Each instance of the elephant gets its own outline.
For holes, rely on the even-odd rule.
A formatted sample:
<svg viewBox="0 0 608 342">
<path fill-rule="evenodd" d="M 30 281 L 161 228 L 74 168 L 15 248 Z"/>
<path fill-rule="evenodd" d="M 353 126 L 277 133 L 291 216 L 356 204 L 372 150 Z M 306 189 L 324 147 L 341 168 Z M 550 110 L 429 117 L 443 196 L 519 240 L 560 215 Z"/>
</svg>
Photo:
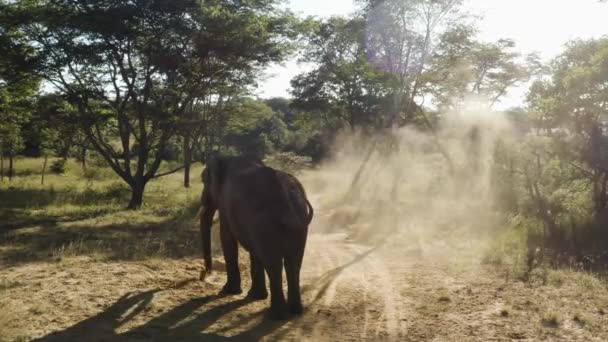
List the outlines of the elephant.
<svg viewBox="0 0 608 342">
<path fill-rule="evenodd" d="M 211 248 L 211 228 L 215 212 L 219 211 L 220 237 L 226 268 L 227 280 L 219 295 L 233 295 L 242 293 L 240 273 L 238 263 L 238 247 L 239 243 L 250 255 L 252 285 L 246 297 L 251 300 L 262 300 L 268 297 L 264 270 L 269 275 L 271 303 L 268 313 L 269 318 L 279 320 L 286 318 L 288 312 L 300 315 L 303 311 L 300 292 L 300 273 L 308 232 L 308 227 L 312 220 L 314 212 L 301 183 L 292 175 L 267 166 L 260 160 L 244 156 L 231 157 L 223 156 L 214 156 L 208 161 L 202 174 L 203 184 L 201 220 L 200 224 L 202 248 L 206 273 L 212 271 Z M 286 303 L 282 286 L 283 265 L 285 268 L 288 286 L 288 298 Z"/>
</svg>

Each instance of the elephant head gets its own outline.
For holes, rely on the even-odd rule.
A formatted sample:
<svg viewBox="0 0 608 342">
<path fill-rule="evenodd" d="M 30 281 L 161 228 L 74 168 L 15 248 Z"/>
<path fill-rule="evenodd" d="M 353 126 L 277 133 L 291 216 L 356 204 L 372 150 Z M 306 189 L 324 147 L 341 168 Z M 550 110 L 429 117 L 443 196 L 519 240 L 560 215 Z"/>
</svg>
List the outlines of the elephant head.
<svg viewBox="0 0 608 342">
<path fill-rule="evenodd" d="M 205 272 L 211 272 L 212 268 L 211 247 L 211 229 L 215 212 L 221 209 L 220 203 L 222 194 L 222 188 L 225 182 L 230 176 L 230 174 L 251 167 L 260 167 L 265 165 L 261 161 L 255 158 L 247 157 L 236 157 L 214 156 L 209 158 L 203 171 L 202 176 L 203 185 L 202 202 L 203 209 L 200 218 L 200 224 L 201 238 L 205 269 Z M 206 273 L 202 273 L 200 278 L 203 278 Z"/>
<path fill-rule="evenodd" d="M 203 191 L 201 200 L 203 209 L 200 219 L 200 225 L 202 248 L 205 268 L 206 272 L 211 272 L 212 268 L 211 249 L 211 229 L 214 215 L 218 208 L 219 195 L 221 183 L 221 160 L 215 157 L 209 159 L 205 168 L 202 173 Z M 201 278 L 204 276 L 201 273 Z"/>
</svg>

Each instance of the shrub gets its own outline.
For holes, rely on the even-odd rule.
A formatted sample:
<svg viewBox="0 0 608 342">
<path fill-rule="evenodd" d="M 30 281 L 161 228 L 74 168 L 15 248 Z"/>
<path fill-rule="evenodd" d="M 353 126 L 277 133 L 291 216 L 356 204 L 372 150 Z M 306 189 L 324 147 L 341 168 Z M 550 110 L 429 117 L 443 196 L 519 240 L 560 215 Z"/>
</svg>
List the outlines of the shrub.
<svg viewBox="0 0 608 342">
<path fill-rule="evenodd" d="M 57 159 L 51 163 L 50 168 L 49 168 L 52 173 L 59 174 L 64 174 L 66 171 L 66 160 L 64 159 Z"/>
</svg>

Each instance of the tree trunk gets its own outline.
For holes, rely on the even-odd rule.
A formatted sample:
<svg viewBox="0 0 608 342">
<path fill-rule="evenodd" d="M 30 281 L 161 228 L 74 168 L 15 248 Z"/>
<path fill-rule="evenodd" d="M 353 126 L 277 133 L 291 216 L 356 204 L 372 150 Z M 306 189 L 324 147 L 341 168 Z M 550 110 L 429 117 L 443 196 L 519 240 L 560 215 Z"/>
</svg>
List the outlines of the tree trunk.
<svg viewBox="0 0 608 342">
<path fill-rule="evenodd" d="M 2 152 L 0 152 L 0 182 L 3 181 L 4 181 L 4 153 Z"/>
<path fill-rule="evenodd" d="M 184 186 L 185 188 L 189 188 L 190 184 L 190 172 L 192 157 L 192 150 L 190 146 L 190 138 L 187 134 L 184 138 L 184 143 L 183 147 L 184 151 Z"/>
<path fill-rule="evenodd" d="M 61 158 L 65 161 L 68 159 L 70 148 L 68 147 L 62 150 L 60 154 Z"/>
<path fill-rule="evenodd" d="M 14 172 L 13 165 L 14 167 L 14 157 L 11 153 L 11 155 L 9 155 L 9 164 L 8 175 L 9 181 L 12 181 L 13 176 Z"/>
<path fill-rule="evenodd" d="M 41 179 L 41 185 L 44 185 L 45 174 L 47 166 L 48 159 L 48 155 L 45 155 L 44 157 L 44 161 L 42 170 Z"/>
<path fill-rule="evenodd" d="M 86 171 L 86 158 L 87 150 L 84 146 L 81 151 L 81 162 L 82 170 L 85 171 Z"/>
<path fill-rule="evenodd" d="M 348 191 L 346 195 L 347 199 L 353 199 L 358 198 L 360 193 L 358 188 L 363 172 L 371 158 L 376 148 L 377 143 L 377 139 L 374 139 L 372 144 L 357 171 L 352 181 Z"/>
<path fill-rule="evenodd" d="M 131 192 L 131 198 L 128 206 L 127 209 L 132 210 L 136 210 L 140 209 L 143 203 L 143 198 L 145 186 L 145 182 L 137 180 L 134 184 L 131 185 L 132 194 Z"/>
</svg>

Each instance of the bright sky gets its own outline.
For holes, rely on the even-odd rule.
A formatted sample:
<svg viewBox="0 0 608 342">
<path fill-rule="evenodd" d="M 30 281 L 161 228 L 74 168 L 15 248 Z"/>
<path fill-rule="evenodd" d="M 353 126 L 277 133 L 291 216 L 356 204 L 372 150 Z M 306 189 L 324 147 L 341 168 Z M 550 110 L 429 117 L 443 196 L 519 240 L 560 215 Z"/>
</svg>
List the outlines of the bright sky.
<svg viewBox="0 0 608 342">
<path fill-rule="evenodd" d="M 572 39 L 598 37 L 608 34 L 608 3 L 600 3 L 596 0 L 466 0 L 466 9 L 474 14 L 478 14 L 484 16 L 479 24 L 481 39 L 491 41 L 503 38 L 513 38 L 522 53 L 539 52 L 543 58 L 549 59 L 559 54 L 566 42 Z M 306 70 L 306 66 L 300 66 L 294 60 L 286 62 L 283 66 L 271 66 L 267 72 L 267 77 L 260 85 L 258 95 L 265 98 L 278 96 L 289 97 L 290 80 L 296 75 Z M 346 15 L 356 10 L 353 0 L 289 0 L 289 7 L 297 14 L 324 17 L 335 15 Z M 505 108 L 522 104 L 526 88 L 513 90 L 499 107 Z"/>
</svg>

